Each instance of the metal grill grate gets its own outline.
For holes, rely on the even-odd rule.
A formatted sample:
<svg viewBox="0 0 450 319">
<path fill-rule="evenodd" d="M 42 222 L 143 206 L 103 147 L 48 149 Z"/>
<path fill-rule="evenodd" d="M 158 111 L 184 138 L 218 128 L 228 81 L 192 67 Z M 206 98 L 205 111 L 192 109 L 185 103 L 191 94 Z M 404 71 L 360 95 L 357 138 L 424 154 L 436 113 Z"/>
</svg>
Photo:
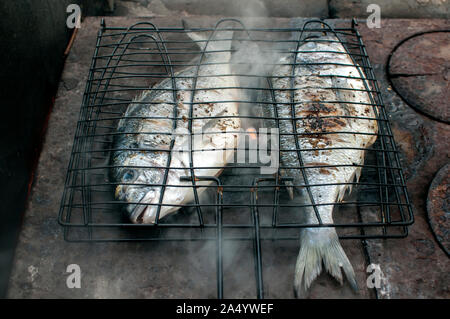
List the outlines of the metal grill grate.
<svg viewBox="0 0 450 319">
<path fill-rule="evenodd" d="M 258 296 L 263 297 L 262 284 L 261 240 L 290 240 L 299 239 L 299 228 L 335 226 L 340 238 L 362 239 L 403 237 L 407 235 L 407 226 L 412 224 L 413 216 L 397 151 L 379 89 L 362 40 L 353 22 L 350 28 L 334 29 L 320 20 L 309 21 L 301 28 L 270 29 L 248 28 L 239 20 L 226 19 L 218 22 L 214 28 L 158 28 L 150 23 L 138 23 L 128 28 L 108 27 L 103 22 L 97 40 L 78 122 L 58 220 L 64 226 L 65 240 L 72 241 L 212 240 L 217 242 L 217 262 L 218 296 L 222 298 L 222 244 L 224 240 L 248 240 L 254 243 Z M 307 170 L 315 166 L 285 167 L 281 165 L 275 174 L 260 174 L 261 163 L 228 163 L 220 176 L 195 176 L 194 171 L 201 168 L 193 166 L 192 154 L 200 150 L 190 148 L 190 174 L 181 178 L 189 183 L 194 192 L 194 200 L 182 206 L 177 213 L 157 220 L 155 224 L 132 224 L 122 212 L 123 203 L 114 199 L 114 189 L 119 184 L 111 180 L 111 153 L 116 151 L 114 139 L 119 133 L 116 129 L 126 109 L 135 97 L 165 79 L 171 79 L 174 110 L 171 120 L 175 125 L 179 121 L 188 121 L 192 139 L 192 124 L 197 118 L 193 115 L 195 87 L 205 52 L 186 36 L 187 32 L 209 32 L 211 42 L 216 31 L 225 29 L 234 31 L 233 43 L 256 44 L 265 52 L 291 53 L 298 51 L 300 45 L 314 33 L 332 33 L 344 46 L 352 61 L 360 66 L 360 78 L 364 81 L 378 125 L 377 141 L 365 150 L 366 157 L 359 183 L 351 183 L 355 190 L 340 203 L 297 203 L 290 200 L 285 186 L 290 179 L 279 173 L 284 169 L 300 169 L 305 177 Z M 238 115 L 248 125 L 258 126 L 267 116 L 258 111 L 266 104 L 274 104 L 275 91 L 266 75 L 253 75 L 245 71 L 245 64 L 232 62 L 233 73 L 242 83 L 235 89 L 245 91 L 246 100 L 233 101 L 251 107 L 254 113 Z M 177 116 L 177 79 L 182 77 L 177 72 L 187 67 L 196 68 L 188 118 Z M 312 205 L 317 212 L 316 205 L 334 205 L 334 224 L 308 224 L 300 220 L 299 208 Z M 164 169 L 164 178 L 159 186 L 163 189 L 159 202 L 157 216 L 167 203 L 162 203 L 164 189 L 173 186 L 167 183 L 169 163 Z M 268 93 L 272 100 L 266 101 L 258 100 L 258 92 Z M 243 86 L 250 78 L 259 80 L 257 86 Z M 300 156 L 304 150 L 297 143 L 295 150 Z M 322 186 L 305 183 L 306 190 Z M 200 188 L 206 189 L 205 195 L 198 195 Z M 302 65 L 301 61 L 294 60 L 293 65 Z M 166 151 L 142 149 L 143 152 Z M 270 118 L 279 124 L 281 118 Z M 231 101 L 214 101 L 211 103 L 226 103 Z M 293 76 L 289 90 L 293 91 Z M 157 115 L 146 118 L 158 120 Z M 207 180 L 210 184 L 202 185 Z M 222 115 L 216 119 L 227 117 Z"/>
</svg>

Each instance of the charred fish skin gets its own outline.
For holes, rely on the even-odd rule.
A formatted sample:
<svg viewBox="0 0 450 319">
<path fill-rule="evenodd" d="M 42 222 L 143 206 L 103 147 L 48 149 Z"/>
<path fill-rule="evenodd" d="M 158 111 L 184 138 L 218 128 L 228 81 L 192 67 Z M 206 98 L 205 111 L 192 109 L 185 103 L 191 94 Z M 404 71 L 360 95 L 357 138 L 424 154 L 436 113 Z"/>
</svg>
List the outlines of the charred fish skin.
<svg viewBox="0 0 450 319">
<path fill-rule="evenodd" d="M 283 167 L 282 175 L 294 178 L 293 185 L 305 185 L 300 166 L 299 153 L 303 162 L 305 174 L 310 185 L 320 185 L 309 187 L 311 195 L 323 224 L 332 224 L 333 204 L 342 201 L 346 192 L 351 190 L 351 182 L 358 181 L 364 161 L 364 149 L 370 147 L 375 141 L 378 128 L 370 96 L 365 85 L 365 78 L 359 66 L 352 60 L 339 40 L 333 36 L 322 36 L 317 40 L 307 40 L 299 48 L 298 52 L 296 57 L 298 65 L 292 66 L 295 53 L 284 57 L 279 61 L 280 66 L 272 71 L 270 80 L 275 93 L 275 105 L 268 104 L 267 112 L 270 118 L 278 117 L 280 142 L 280 160 Z M 343 269 L 347 279 L 354 290 L 358 289 L 353 268 L 340 243 L 335 228 L 330 227 L 303 228 L 300 238 L 300 249 L 296 264 L 294 286 L 298 295 L 303 297 L 317 276 L 321 273 L 323 264 L 326 270 L 342 284 L 343 280 L 341 269 Z M 299 197 L 305 204 L 312 204 L 309 195 L 304 187 L 288 187 L 289 195 Z M 307 224 L 319 224 L 313 206 L 309 206 L 301 213 L 305 214 Z M 294 90 L 290 91 L 292 70 L 294 66 Z M 275 126 L 275 121 L 269 120 L 268 125 Z M 294 96 L 294 105 L 291 104 L 292 92 Z M 297 143 L 301 152 L 297 151 Z M 293 121 L 293 114 L 297 120 Z"/>
<path fill-rule="evenodd" d="M 112 167 L 111 172 L 112 179 L 117 185 L 114 196 L 117 200 L 125 203 L 130 220 L 134 223 L 155 223 L 158 207 L 161 206 L 159 219 L 177 210 L 194 199 L 192 183 L 179 180 L 183 176 L 191 176 L 190 163 L 190 151 L 193 150 L 192 167 L 208 167 L 194 170 L 194 176 L 218 176 L 234 153 L 223 149 L 234 149 L 237 144 L 236 135 L 224 132 L 239 131 L 240 123 L 238 116 L 238 92 L 235 78 L 231 73 L 229 63 L 233 31 L 217 31 L 209 43 L 207 34 L 187 33 L 205 52 L 200 68 L 190 67 L 176 73 L 176 102 L 173 97 L 172 78 L 167 78 L 155 86 L 158 90 L 146 90 L 130 104 L 119 122 L 111 156 Z M 191 109 L 191 99 L 196 77 L 195 92 Z M 197 188 L 198 195 L 204 191 L 205 187 Z M 196 185 L 206 185 L 211 182 L 197 182 Z M 167 176 L 166 186 L 163 190 L 165 173 Z M 160 198 L 163 191 L 165 193 L 160 204 Z M 201 135 L 205 130 L 210 133 Z"/>
</svg>

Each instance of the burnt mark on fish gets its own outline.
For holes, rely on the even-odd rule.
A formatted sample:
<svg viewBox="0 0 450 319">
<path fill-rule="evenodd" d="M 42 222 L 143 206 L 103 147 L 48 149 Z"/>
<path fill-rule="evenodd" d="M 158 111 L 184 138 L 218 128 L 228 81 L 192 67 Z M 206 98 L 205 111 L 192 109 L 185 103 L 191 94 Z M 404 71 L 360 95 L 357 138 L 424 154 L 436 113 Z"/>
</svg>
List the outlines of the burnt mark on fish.
<svg viewBox="0 0 450 319">
<path fill-rule="evenodd" d="M 319 170 L 320 174 L 326 175 L 330 175 L 331 173 L 330 171 L 324 168 L 320 168 Z"/>
<path fill-rule="evenodd" d="M 305 117 L 297 122 L 297 129 L 302 130 L 304 134 L 298 135 L 303 138 L 315 138 L 321 140 L 329 146 L 329 141 L 327 140 L 333 139 L 333 136 L 328 134 L 322 134 L 326 133 L 338 131 L 347 126 L 346 120 L 338 117 L 342 115 L 335 105 L 328 103 L 313 102 L 305 105 L 296 115 Z"/>
<path fill-rule="evenodd" d="M 300 113 L 306 114 L 323 115 L 333 115 L 337 114 L 337 110 L 335 106 L 332 104 L 327 103 L 323 103 L 317 101 L 310 103 L 306 103 L 304 107 L 301 108 Z"/>
<path fill-rule="evenodd" d="M 302 91 L 304 98 L 304 99 L 309 100 L 314 102 L 318 102 L 326 100 L 329 95 L 329 92 L 326 90 L 318 88 L 312 89 L 314 90 L 304 88 L 302 89 L 298 89 Z"/>
</svg>

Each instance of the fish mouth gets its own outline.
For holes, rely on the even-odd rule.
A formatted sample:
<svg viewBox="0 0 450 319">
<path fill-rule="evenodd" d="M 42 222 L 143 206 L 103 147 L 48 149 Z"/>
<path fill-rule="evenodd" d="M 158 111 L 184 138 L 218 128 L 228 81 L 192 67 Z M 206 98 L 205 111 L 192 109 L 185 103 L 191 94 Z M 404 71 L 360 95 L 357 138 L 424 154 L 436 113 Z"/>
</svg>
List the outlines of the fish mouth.
<svg viewBox="0 0 450 319">
<path fill-rule="evenodd" d="M 132 222 L 136 224 L 142 224 L 143 222 L 143 217 L 148 207 L 147 205 L 145 205 L 139 204 L 135 206 L 133 210 L 130 214 L 129 217 Z"/>
<path fill-rule="evenodd" d="M 151 191 L 143 196 L 139 202 L 134 206 L 133 210 L 129 213 L 129 217 L 131 221 L 135 224 L 155 224 L 159 205 L 159 192 L 156 197 Z M 163 203 L 160 210 L 158 220 L 171 213 L 178 211 L 181 207 L 173 206 L 165 206 Z"/>
<path fill-rule="evenodd" d="M 156 219 L 157 206 L 150 204 L 157 204 L 158 200 L 155 196 L 154 192 L 148 192 L 144 194 L 137 204 L 135 204 L 132 210 L 129 214 L 129 217 L 132 222 L 136 224 L 154 224 Z"/>
</svg>

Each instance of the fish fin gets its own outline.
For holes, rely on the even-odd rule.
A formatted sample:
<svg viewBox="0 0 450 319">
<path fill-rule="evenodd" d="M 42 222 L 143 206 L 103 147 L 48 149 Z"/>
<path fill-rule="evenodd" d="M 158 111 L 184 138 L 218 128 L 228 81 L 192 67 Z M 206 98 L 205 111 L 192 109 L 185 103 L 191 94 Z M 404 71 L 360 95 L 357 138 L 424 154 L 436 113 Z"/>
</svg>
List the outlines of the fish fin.
<svg viewBox="0 0 450 319">
<path fill-rule="evenodd" d="M 294 184 L 290 181 L 285 181 L 286 189 L 288 193 L 290 200 L 294 200 Z"/>
<path fill-rule="evenodd" d="M 361 175 L 362 167 L 357 167 L 359 168 L 355 171 L 355 175 L 354 178 L 355 182 L 359 182 L 359 180 Z"/>
<path fill-rule="evenodd" d="M 290 200 L 294 200 L 294 186 L 293 182 L 289 180 L 285 180 L 284 183 L 289 196 Z M 282 177 L 287 175 L 286 170 L 282 169 L 281 171 L 280 169 L 280 176 Z"/>
<path fill-rule="evenodd" d="M 284 184 L 286 184 L 286 190 L 288 191 L 289 197 L 292 200 L 294 200 L 294 183 L 293 183 L 289 181 L 288 181 Z"/>
<path fill-rule="evenodd" d="M 220 51 L 218 50 L 230 51 L 232 43 L 233 31 L 218 31 L 210 38 L 209 34 L 204 33 L 192 32 L 188 32 L 187 34 L 202 50 L 211 51 Z M 223 52 L 226 53 L 231 53 L 229 52 Z M 207 45 L 207 50 L 205 49 Z"/>
<path fill-rule="evenodd" d="M 330 274 L 341 284 L 343 284 L 343 278 L 341 268 L 344 272 L 346 277 L 354 291 L 357 292 L 358 288 L 353 268 L 341 245 L 340 244 L 335 229 L 307 229 L 303 230 L 300 241 L 301 245 L 295 268 L 295 277 L 294 286 L 298 297 L 305 297 L 309 288 L 314 280 L 317 278 L 322 271 L 322 265 L 324 265 L 326 270 Z"/>
<path fill-rule="evenodd" d="M 352 184 L 348 184 L 350 185 L 342 185 L 338 192 L 337 201 L 338 202 L 342 202 L 347 192 L 350 194 L 352 191 L 354 185 Z M 361 175 L 361 173 L 362 167 L 356 167 L 356 168 L 349 180 L 350 182 L 354 182 L 356 183 L 358 182 Z"/>
<path fill-rule="evenodd" d="M 131 103 L 140 102 L 145 99 L 147 95 L 148 95 L 150 91 L 148 90 L 144 90 L 142 91 L 134 97 Z"/>
<path fill-rule="evenodd" d="M 347 190 L 351 185 L 342 185 L 339 189 L 337 199 L 337 203 L 342 202 L 343 199 Z"/>
</svg>

